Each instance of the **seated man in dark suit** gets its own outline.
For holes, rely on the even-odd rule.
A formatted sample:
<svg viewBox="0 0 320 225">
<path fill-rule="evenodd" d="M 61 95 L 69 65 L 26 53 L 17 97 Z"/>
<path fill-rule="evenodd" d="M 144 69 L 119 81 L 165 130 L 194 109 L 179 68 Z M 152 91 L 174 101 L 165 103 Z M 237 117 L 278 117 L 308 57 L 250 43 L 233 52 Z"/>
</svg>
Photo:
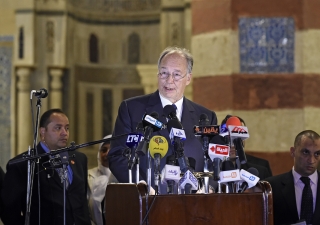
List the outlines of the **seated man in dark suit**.
<svg viewBox="0 0 320 225">
<path fill-rule="evenodd" d="M 274 225 L 289 224 L 293 224 L 299 221 L 306 221 L 306 224 L 320 225 L 320 174 L 317 170 L 320 160 L 320 135 L 311 130 L 306 130 L 299 133 L 296 137 L 294 143 L 294 147 L 289 148 L 291 155 L 294 161 L 292 170 L 283 174 L 265 179 L 272 185 L 274 217 Z"/>
<path fill-rule="evenodd" d="M 121 103 L 113 132 L 113 136 L 115 136 L 135 131 L 138 123 L 141 121 L 144 114 L 149 114 L 156 112 L 159 116 L 158 120 L 165 124 L 168 123 L 163 110 L 165 106 L 175 104 L 177 108 L 176 113 L 177 117 L 181 122 L 187 138 L 184 142 L 184 152 L 185 156 L 194 158 L 196 160 L 195 171 L 203 172 L 204 168 L 204 154 L 201 142 L 194 136 L 194 125 L 199 125 L 199 119 L 201 114 L 207 114 L 209 124 L 217 124 L 216 114 L 208 109 L 189 100 L 184 95 L 185 87 L 190 84 L 192 75 L 193 59 L 192 55 L 185 49 L 174 47 L 170 47 L 161 52 L 158 62 L 158 90 L 151 94 L 140 96 L 125 100 Z M 127 136 L 111 142 L 111 149 L 109 153 L 109 167 L 119 182 L 126 183 L 129 181 L 128 170 L 128 160 L 122 156 L 123 150 L 127 148 L 126 143 Z M 147 180 L 146 170 L 147 166 L 147 155 L 140 156 L 140 176 L 139 180 Z M 174 147 L 170 144 L 167 154 L 161 161 L 160 171 L 165 166 L 167 156 L 174 154 Z M 169 133 L 168 129 L 164 129 L 153 133 L 153 135 L 159 135 L 164 136 L 170 143 Z M 161 184 L 160 187 L 161 194 L 167 194 L 166 185 Z M 152 185 L 154 188 L 154 173 L 152 170 Z M 135 168 L 133 168 L 133 174 L 135 174 Z M 155 76 L 155 74 L 150 74 L 150 76 Z M 135 182 L 135 176 L 132 181 Z"/>
<path fill-rule="evenodd" d="M 264 159 L 247 154 L 246 153 L 247 164 L 245 165 L 240 165 L 239 160 L 237 160 L 237 156 L 236 151 L 234 147 L 231 147 L 230 152 L 230 158 L 235 164 L 238 168 L 241 166 L 241 169 L 245 169 L 246 170 L 251 167 L 253 167 L 257 169 L 259 173 L 259 177 L 260 179 L 264 179 L 268 177 L 272 176 L 272 172 L 268 161 Z M 226 122 L 231 116 L 232 115 L 227 115 L 223 121 L 222 120 L 221 124 L 226 124 Z M 235 117 L 238 117 L 241 122 L 243 126 L 246 126 L 245 121 L 241 118 L 237 116 Z M 245 141 L 242 143 L 245 144 Z"/>
</svg>

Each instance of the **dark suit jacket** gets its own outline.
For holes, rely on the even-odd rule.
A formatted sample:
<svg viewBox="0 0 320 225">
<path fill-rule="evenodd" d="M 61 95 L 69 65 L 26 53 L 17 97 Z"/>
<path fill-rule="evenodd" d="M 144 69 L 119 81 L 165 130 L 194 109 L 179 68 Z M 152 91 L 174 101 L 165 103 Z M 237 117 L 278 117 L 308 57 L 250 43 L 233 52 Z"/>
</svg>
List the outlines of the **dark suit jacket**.
<svg viewBox="0 0 320 225">
<path fill-rule="evenodd" d="M 3 188 L 1 192 L 4 205 L 4 212 L 3 221 L 5 225 L 23 225 L 25 219 L 21 212 L 25 215 L 26 209 L 27 179 L 27 161 L 23 161 L 15 164 L 7 165 L 7 172 L 5 176 Z M 69 186 L 66 194 L 67 200 L 66 221 L 68 225 L 90 225 L 89 213 L 86 195 L 87 193 L 87 157 L 82 153 L 75 151 L 69 153 L 70 156 L 74 154 L 76 158 L 69 158 L 69 163 L 73 172 L 73 178 L 72 182 Z M 63 224 L 63 185 L 58 174 L 55 169 L 44 169 L 49 166 L 44 163 L 48 160 L 48 156 L 41 158 L 39 162 L 40 172 L 39 171 L 40 193 L 41 225 L 59 225 Z M 38 216 L 39 214 L 37 166 L 35 166 L 35 171 L 32 196 L 31 205 L 30 225 L 35 225 L 39 224 Z M 37 147 L 39 155 L 45 152 L 39 143 Z M 22 154 L 9 161 L 22 158 Z"/>
<path fill-rule="evenodd" d="M 251 155 L 247 154 L 246 153 L 247 162 L 252 164 L 254 165 L 258 165 L 263 167 L 267 169 L 266 173 L 264 178 L 272 176 L 272 173 L 268 160 Z"/>
<path fill-rule="evenodd" d="M 114 129 L 113 136 L 127 133 L 134 132 L 138 123 L 142 120 L 142 118 L 145 113 L 149 115 L 153 112 L 157 112 L 159 116 L 158 120 L 164 123 L 167 123 L 166 118 L 164 116 L 163 109 L 158 91 L 148 95 L 136 97 L 123 101 L 120 106 Z M 185 98 L 184 97 L 183 105 L 183 109 L 181 121 L 186 135 L 186 139 L 184 142 L 184 152 L 187 157 L 193 157 L 196 161 L 195 171 L 203 171 L 204 163 L 204 155 L 201 142 L 195 136 L 193 130 L 194 125 L 199 125 L 199 118 L 202 113 L 204 113 L 208 116 L 210 124 L 217 124 L 217 119 L 215 113 Z M 127 148 L 126 143 L 126 136 L 111 142 L 111 149 L 109 153 L 109 167 L 119 182 L 125 183 L 128 182 L 128 160 L 121 155 L 123 150 Z M 142 179 L 146 181 L 146 156 L 140 157 L 140 180 Z M 169 149 L 165 157 L 161 161 L 161 171 L 166 163 L 166 156 L 174 154 L 173 146 L 169 144 Z M 162 135 L 170 142 L 169 133 L 166 129 L 154 133 L 153 135 Z M 161 185 L 161 193 L 166 194 L 166 185 Z M 152 170 L 152 185 L 154 188 L 153 172 Z M 135 176 L 133 176 L 133 181 L 135 181 Z"/>
<path fill-rule="evenodd" d="M 291 224 L 296 223 L 299 219 L 297 210 L 296 205 L 295 194 L 294 181 L 291 169 L 289 172 L 272 177 L 265 179 L 267 181 L 271 184 L 273 196 L 274 221 L 274 225 Z M 319 178 L 318 180 L 317 193 L 316 204 L 313 219 L 313 225 L 320 225 L 320 180 Z M 320 178 L 320 173 L 318 171 L 318 177 Z"/>
<path fill-rule="evenodd" d="M 245 165 L 241 165 L 241 168 L 247 170 L 251 167 L 255 168 L 257 169 L 259 173 L 258 176 L 260 179 L 264 179 L 272 176 L 271 170 L 269 164 L 269 163 L 267 160 L 263 159 L 250 155 L 246 154 L 247 162 L 248 163 L 244 166 Z"/>
<path fill-rule="evenodd" d="M 3 186 L 5 173 L 4 172 L 2 168 L 0 166 L 0 191 L 1 191 Z M 3 212 L 3 202 L 1 196 L 0 199 L 0 216 L 2 220 Z"/>
</svg>

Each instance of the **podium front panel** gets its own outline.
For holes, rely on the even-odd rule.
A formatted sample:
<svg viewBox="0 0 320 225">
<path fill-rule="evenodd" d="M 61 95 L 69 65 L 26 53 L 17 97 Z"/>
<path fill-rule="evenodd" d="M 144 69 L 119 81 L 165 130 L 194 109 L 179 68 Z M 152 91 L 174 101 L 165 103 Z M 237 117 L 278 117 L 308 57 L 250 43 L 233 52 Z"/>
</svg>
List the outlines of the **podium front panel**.
<svg viewBox="0 0 320 225">
<path fill-rule="evenodd" d="M 271 189 L 270 186 L 267 194 L 264 190 L 256 192 L 252 191 L 247 193 L 236 194 L 225 193 L 203 194 L 177 195 L 160 195 L 156 196 L 152 195 L 148 196 L 148 207 L 150 210 L 148 217 L 148 224 L 151 225 L 208 225 L 218 224 L 229 225 L 241 224 L 252 225 L 273 225 L 273 213 Z M 146 187 L 133 184 L 112 184 L 107 187 L 105 200 L 106 218 L 107 225 L 111 224 L 118 225 L 140 225 L 145 216 L 146 208 Z M 154 198 L 156 198 L 152 206 L 151 205 Z M 269 185 L 269 182 L 262 185 Z"/>
</svg>

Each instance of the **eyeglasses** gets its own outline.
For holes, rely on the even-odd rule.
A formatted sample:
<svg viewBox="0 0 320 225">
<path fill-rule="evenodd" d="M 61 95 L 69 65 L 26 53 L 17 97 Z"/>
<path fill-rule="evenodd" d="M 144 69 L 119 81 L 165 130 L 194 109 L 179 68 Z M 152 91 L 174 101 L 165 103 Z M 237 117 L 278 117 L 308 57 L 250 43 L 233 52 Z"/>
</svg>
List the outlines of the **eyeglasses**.
<svg viewBox="0 0 320 225">
<path fill-rule="evenodd" d="M 176 72 L 175 72 L 171 74 L 169 72 L 163 71 L 164 72 L 159 72 L 158 75 L 159 78 L 162 79 L 169 79 L 167 78 L 171 75 L 174 81 L 178 81 L 184 78 L 187 74 L 187 72 L 183 77 L 180 73 Z"/>
</svg>

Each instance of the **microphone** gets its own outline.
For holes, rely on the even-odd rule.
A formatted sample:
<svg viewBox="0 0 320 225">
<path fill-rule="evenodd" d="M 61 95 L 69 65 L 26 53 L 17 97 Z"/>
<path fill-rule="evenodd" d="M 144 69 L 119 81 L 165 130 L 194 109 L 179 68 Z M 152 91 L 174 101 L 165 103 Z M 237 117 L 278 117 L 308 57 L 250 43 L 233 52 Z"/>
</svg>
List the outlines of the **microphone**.
<svg viewBox="0 0 320 225">
<path fill-rule="evenodd" d="M 219 126 L 215 125 L 210 125 L 210 123 L 207 114 L 203 113 L 200 115 L 199 122 L 199 126 L 194 125 L 194 132 L 195 136 L 199 136 L 201 137 L 202 145 L 202 149 L 204 153 L 204 164 L 203 171 L 205 172 L 209 172 L 209 158 L 208 154 L 209 144 L 209 138 L 218 134 L 219 134 Z M 209 192 L 209 177 L 205 177 L 203 180 L 204 188 L 204 193 L 208 194 Z M 214 174 L 218 176 L 219 172 L 215 171 Z M 219 164 L 219 162 L 215 162 L 215 165 Z"/>
<path fill-rule="evenodd" d="M 247 161 L 246 156 L 244 152 L 243 145 L 243 140 L 249 138 L 249 135 L 247 127 L 243 126 L 241 126 L 241 124 L 240 120 L 236 117 L 231 117 L 227 120 L 226 125 L 228 128 L 229 133 L 230 137 L 230 146 L 234 146 L 235 148 L 241 164 L 246 164 Z"/>
<path fill-rule="evenodd" d="M 177 184 L 178 183 L 180 179 L 180 175 L 181 171 L 179 166 L 176 165 L 176 159 L 174 154 L 166 157 L 166 164 L 163 169 L 161 175 L 161 183 L 163 184 L 167 184 L 167 193 L 170 194 L 177 194 L 177 190 L 175 190 L 175 184 Z"/>
<path fill-rule="evenodd" d="M 141 120 L 137 125 L 136 129 L 136 133 L 141 134 L 143 134 L 144 130 L 143 122 Z"/>
<path fill-rule="evenodd" d="M 233 193 L 234 191 L 234 182 L 241 180 L 240 175 L 240 173 L 238 169 L 235 169 L 235 168 L 232 162 L 228 160 L 222 162 L 222 170 L 220 173 L 220 183 L 225 183 L 226 185 L 226 193 Z"/>
<path fill-rule="evenodd" d="M 126 142 L 126 144 L 129 148 L 136 147 L 138 143 L 144 139 L 143 135 L 138 133 L 139 134 L 133 133 L 132 133 L 128 135 Z"/>
<path fill-rule="evenodd" d="M 164 108 L 164 112 L 166 116 L 170 119 L 167 124 L 167 129 L 169 132 L 169 136 L 173 145 L 176 158 L 178 162 L 181 171 L 185 173 L 183 177 L 180 179 L 179 184 L 180 187 L 185 187 L 186 183 L 190 183 L 192 187 L 190 188 L 195 191 L 198 187 L 198 181 L 190 171 L 190 167 L 189 160 L 184 154 L 183 142 L 182 141 L 186 139 L 186 136 L 184 131 L 182 125 L 176 115 L 176 110 L 174 106 L 170 105 L 166 105 Z M 187 191 L 189 191 L 189 187 L 187 184 Z"/>
<path fill-rule="evenodd" d="M 144 139 L 143 135 L 139 133 L 137 134 L 135 133 L 131 133 L 133 134 L 129 134 L 126 141 L 126 145 L 131 149 L 131 151 L 135 151 L 135 150 L 140 142 Z M 128 155 L 129 160 L 128 162 L 128 166 L 129 170 L 133 170 L 132 169 L 135 163 L 136 159 L 135 152 L 132 153 L 135 153 L 131 155 L 131 152 Z"/>
<path fill-rule="evenodd" d="M 209 120 L 207 114 L 204 113 L 200 115 L 199 124 L 199 126 L 194 126 L 194 133 L 195 135 L 204 136 L 211 136 L 219 134 L 220 130 L 220 126 L 218 125 L 211 125 L 209 124 Z"/>
<path fill-rule="evenodd" d="M 166 116 L 167 117 L 172 120 L 175 120 L 179 121 L 179 119 L 177 117 L 176 112 L 176 108 L 172 105 L 166 105 L 163 109 L 163 111 Z M 182 128 L 182 125 L 181 126 Z"/>
<path fill-rule="evenodd" d="M 184 154 L 183 144 L 182 140 L 185 140 L 186 138 L 185 133 L 179 121 L 175 120 L 169 120 L 169 122 L 167 124 L 167 128 L 170 133 L 169 136 L 171 140 L 171 144 L 173 144 L 174 148 L 175 155 L 179 165 L 182 172 L 186 172 L 190 167 L 190 165 L 188 159 Z"/>
<path fill-rule="evenodd" d="M 227 145 L 226 144 L 223 138 L 219 135 L 214 135 L 210 140 L 210 142 L 208 148 L 208 155 L 213 162 L 214 164 L 214 175 L 213 179 L 217 181 L 217 180 L 221 179 L 219 177 L 222 160 L 223 162 L 229 155 L 230 151 L 230 147 Z"/>
<path fill-rule="evenodd" d="M 54 154 L 50 160 L 49 158 L 49 162 L 51 166 L 51 168 L 59 168 L 63 167 L 63 163 L 64 164 L 68 165 L 69 164 L 68 159 L 69 159 L 69 155 L 67 151 L 63 151 L 65 152 L 61 152 L 55 155 Z"/>
<path fill-rule="evenodd" d="M 199 126 L 194 126 L 194 134 L 197 136 L 201 136 L 202 140 L 203 150 L 205 153 L 207 155 L 209 138 L 211 137 L 219 134 L 219 125 L 209 125 L 209 121 L 208 116 L 204 113 L 200 115 L 199 124 Z"/>
<path fill-rule="evenodd" d="M 234 116 L 232 116 L 228 118 L 226 122 L 226 125 L 227 127 L 231 125 L 236 126 L 242 126 L 241 122 L 238 117 Z"/>
<path fill-rule="evenodd" d="M 258 178 L 259 173 L 257 169 L 253 167 L 250 167 L 248 170 L 248 171 L 241 169 L 240 172 L 240 177 L 243 181 L 238 190 L 238 193 L 243 193 L 247 188 L 251 188 L 251 187 L 255 186 L 260 179 L 259 176 Z"/>
<path fill-rule="evenodd" d="M 153 128 L 153 132 L 166 128 L 166 125 L 165 125 L 161 122 L 157 120 L 159 117 L 159 116 L 157 112 L 153 112 L 149 115 L 145 114 L 142 119 L 142 123 L 144 127 L 148 126 Z"/>
<path fill-rule="evenodd" d="M 198 181 L 196 177 L 194 176 L 190 170 L 187 170 L 184 174 L 182 178 L 180 179 L 179 184 L 180 189 L 183 189 L 185 194 L 191 194 L 192 189 L 193 190 L 197 190 L 198 188 Z"/>
<path fill-rule="evenodd" d="M 184 174 L 182 178 L 180 179 L 179 184 L 180 189 L 184 190 L 184 194 L 191 194 L 192 190 L 197 190 L 198 188 L 198 181 L 196 177 L 194 176 L 192 172 L 195 170 L 195 166 L 196 162 L 194 158 L 190 157 L 188 157 L 188 160 L 190 164 L 190 170 L 187 170 Z"/>
<path fill-rule="evenodd" d="M 35 97 L 40 98 L 46 98 L 48 95 L 48 91 L 44 88 L 39 89 L 41 90 L 32 90 L 31 93 L 30 99 L 32 99 L 32 95 L 33 93 Z"/>
<path fill-rule="evenodd" d="M 167 124 L 167 128 L 169 132 L 169 137 L 173 145 L 175 141 L 177 142 L 179 140 L 185 140 L 186 138 L 185 132 L 182 127 L 180 122 L 176 120 L 169 120 Z"/>
<path fill-rule="evenodd" d="M 159 186 L 160 168 L 160 160 L 167 154 L 168 148 L 168 143 L 165 137 L 156 135 L 157 136 L 153 136 L 149 144 L 149 149 L 151 157 L 154 158 L 154 168 L 155 186 L 157 187 Z"/>
<path fill-rule="evenodd" d="M 148 147 L 148 144 L 150 140 L 151 136 L 155 129 L 156 130 L 160 130 L 160 128 L 154 124 L 159 124 L 159 123 L 163 124 L 160 121 L 156 122 L 158 117 L 158 113 L 157 112 L 153 112 L 149 115 L 151 116 L 145 115 L 143 117 L 142 124 L 144 128 L 144 135 L 143 133 L 144 138 L 138 145 L 136 150 L 136 154 L 139 156 L 143 156 L 146 155 Z M 154 121 L 152 122 L 149 121 Z M 139 124 L 138 125 L 139 127 Z"/>
<path fill-rule="evenodd" d="M 131 183 L 130 180 L 130 178 L 132 182 L 132 169 L 135 164 L 136 166 L 136 182 L 140 181 L 139 180 L 139 172 L 140 174 L 139 168 L 140 160 L 139 156 L 136 151 L 139 144 L 144 138 L 143 136 L 144 130 L 143 124 L 141 120 L 137 125 L 136 130 L 136 134 L 139 134 L 139 139 L 137 144 L 135 141 L 135 145 L 130 149 L 132 153 L 132 158 L 129 156 L 128 166 L 129 170 L 129 183 Z M 146 148 L 146 146 L 143 147 Z M 140 137 L 141 134 L 141 139 Z"/>
</svg>

